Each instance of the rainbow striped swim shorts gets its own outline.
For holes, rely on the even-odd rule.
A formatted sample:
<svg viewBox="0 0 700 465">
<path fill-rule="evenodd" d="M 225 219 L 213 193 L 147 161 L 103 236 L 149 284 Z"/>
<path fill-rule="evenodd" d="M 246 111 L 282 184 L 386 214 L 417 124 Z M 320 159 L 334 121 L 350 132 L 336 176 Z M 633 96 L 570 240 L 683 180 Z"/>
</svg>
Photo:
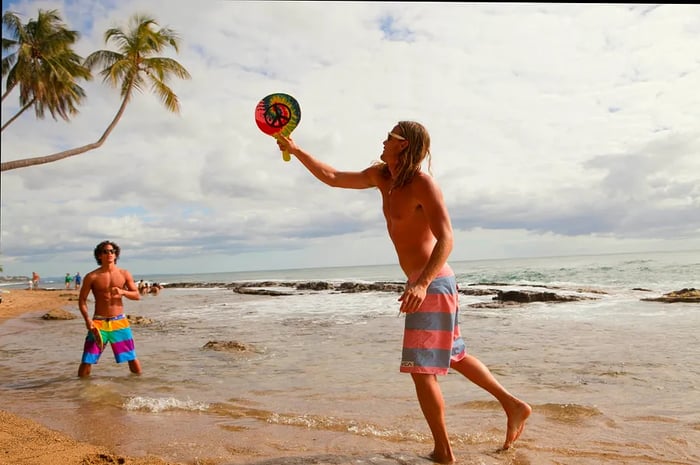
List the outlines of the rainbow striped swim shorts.
<svg viewBox="0 0 700 465">
<path fill-rule="evenodd" d="M 89 364 L 96 364 L 100 358 L 108 342 L 110 344 L 116 361 L 118 363 L 126 362 L 136 360 L 136 356 L 135 347 L 129 322 L 124 313 L 114 317 L 107 317 L 95 316 L 93 319 L 94 326 L 99 330 L 103 340 L 104 346 L 100 348 L 92 332 L 88 331 L 85 341 L 82 362 Z"/>
</svg>

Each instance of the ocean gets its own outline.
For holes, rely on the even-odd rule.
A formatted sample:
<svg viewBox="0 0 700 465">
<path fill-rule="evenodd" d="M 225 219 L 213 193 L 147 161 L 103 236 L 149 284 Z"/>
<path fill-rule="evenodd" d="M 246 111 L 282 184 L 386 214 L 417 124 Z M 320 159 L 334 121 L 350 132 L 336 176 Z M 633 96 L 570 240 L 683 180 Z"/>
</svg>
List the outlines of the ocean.
<svg viewBox="0 0 700 465">
<path fill-rule="evenodd" d="M 347 463 L 377 463 L 382 454 L 425 455 L 433 443 L 417 403 L 410 375 L 399 373 L 403 320 L 398 314 L 398 293 L 373 291 L 350 293 L 283 288 L 285 296 L 242 295 L 212 283 L 257 282 L 265 290 L 273 282 L 405 282 L 398 265 L 204 274 L 134 276 L 154 283 L 189 283 L 189 287 L 167 287 L 158 295 L 125 302 L 126 313 L 152 319 L 152 324 L 133 327 L 137 352 L 144 371 L 141 376 L 130 375 L 126 365 L 116 365 L 108 348 L 87 381 L 76 378 L 85 333 L 83 320 L 45 321 L 30 313 L 0 325 L 0 394 L 3 409 L 30 418 L 82 440 L 109 446 L 124 455 L 158 455 L 174 462 L 241 465 L 293 463 L 322 463 L 318 457 L 348 457 Z M 449 432 L 458 463 L 527 465 L 700 464 L 700 303 L 664 303 L 642 300 L 685 288 L 700 288 L 700 251 L 606 255 L 450 262 L 461 290 L 485 290 L 484 295 L 460 294 L 460 326 L 469 352 L 480 359 L 509 391 L 534 407 L 522 437 L 511 451 L 498 452 L 505 436 L 506 417 L 494 398 L 456 373 L 440 377 Z M 573 302 L 539 302 L 500 308 L 489 306 L 495 290 L 535 290 L 587 297 Z M 231 342 L 246 350 L 221 351 L 204 348 L 210 342 Z"/>
</svg>

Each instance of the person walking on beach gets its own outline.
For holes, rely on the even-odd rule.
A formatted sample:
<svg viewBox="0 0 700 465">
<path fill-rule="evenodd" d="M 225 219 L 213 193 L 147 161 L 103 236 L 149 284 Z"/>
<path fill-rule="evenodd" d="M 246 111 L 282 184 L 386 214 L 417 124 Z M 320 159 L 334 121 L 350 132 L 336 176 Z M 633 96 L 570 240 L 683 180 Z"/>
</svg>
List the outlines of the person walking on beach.
<svg viewBox="0 0 700 465">
<path fill-rule="evenodd" d="M 38 286 L 40 278 L 39 274 L 35 273 L 37 272 L 32 272 L 31 289 L 34 290 L 38 289 Z"/>
<path fill-rule="evenodd" d="M 74 277 L 74 288 L 75 290 L 79 290 L 81 286 L 82 278 L 79 272 L 78 271 Z"/>
<path fill-rule="evenodd" d="M 393 243 L 401 267 L 408 280 L 401 298 L 400 311 L 406 314 L 402 358 L 400 371 L 412 374 L 419 404 L 434 439 L 434 448 L 430 455 L 431 460 L 445 465 L 455 462 L 445 422 L 445 404 L 436 375 L 445 375 L 450 367 L 493 395 L 504 408 L 507 418 L 507 430 L 503 449 L 509 449 L 521 434 L 532 409 L 528 404 L 509 393 L 495 378 L 487 367 L 475 357 L 467 354 L 458 323 L 458 298 L 456 278 L 447 261 L 453 247 L 453 235 L 451 221 L 440 189 L 432 177 L 421 171 L 421 164 L 427 158 L 430 163 L 430 137 L 424 125 L 411 121 L 401 121 L 388 133 L 380 161 L 359 172 L 340 171 L 318 160 L 302 149 L 290 138 L 279 135 L 277 141 L 279 148 L 292 154 L 319 180 L 332 187 L 355 189 L 377 188 L 380 193 L 389 236 Z"/>
<path fill-rule="evenodd" d="M 130 371 L 136 374 L 141 374 L 141 367 L 136 355 L 134 343 L 128 319 L 123 312 L 122 296 L 132 300 L 140 300 L 140 294 L 129 271 L 117 267 L 117 261 L 120 255 L 120 247 L 112 241 L 103 241 L 94 248 L 94 256 L 100 267 L 85 275 L 79 295 L 79 309 L 84 319 L 88 332 L 85 340 L 82 358 L 78 371 L 78 377 L 86 377 L 90 375 L 92 365 L 97 363 L 109 341 L 117 363 L 128 362 Z M 90 292 L 93 293 L 95 304 L 94 313 L 91 319 L 88 313 L 87 299 Z"/>
<path fill-rule="evenodd" d="M 65 289 L 70 289 L 72 280 L 72 275 L 71 277 L 70 273 L 66 273 L 65 280 L 64 278 L 65 284 Z"/>
</svg>

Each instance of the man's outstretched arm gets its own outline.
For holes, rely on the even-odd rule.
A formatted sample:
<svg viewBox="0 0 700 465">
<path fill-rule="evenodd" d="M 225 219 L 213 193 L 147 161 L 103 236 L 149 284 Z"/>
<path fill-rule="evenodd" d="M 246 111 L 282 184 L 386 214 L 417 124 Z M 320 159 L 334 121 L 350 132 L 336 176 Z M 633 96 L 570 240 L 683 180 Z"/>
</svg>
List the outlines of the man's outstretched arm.
<svg viewBox="0 0 700 465">
<path fill-rule="evenodd" d="M 280 135 L 276 138 L 281 151 L 286 151 L 295 156 L 309 171 L 313 175 L 322 182 L 332 187 L 348 188 L 353 189 L 364 189 L 376 186 L 371 173 L 371 168 L 356 172 L 340 171 L 329 165 L 315 158 L 301 148 L 290 138 Z"/>
</svg>

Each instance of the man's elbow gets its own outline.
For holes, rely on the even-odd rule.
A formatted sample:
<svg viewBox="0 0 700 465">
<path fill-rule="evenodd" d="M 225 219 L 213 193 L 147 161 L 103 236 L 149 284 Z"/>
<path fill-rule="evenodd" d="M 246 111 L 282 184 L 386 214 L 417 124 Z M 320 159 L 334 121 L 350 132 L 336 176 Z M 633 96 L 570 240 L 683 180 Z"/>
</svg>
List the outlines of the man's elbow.
<svg viewBox="0 0 700 465">
<path fill-rule="evenodd" d="M 437 241 L 441 244 L 442 248 L 449 253 L 452 251 L 454 244 L 454 237 L 452 231 L 445 231 L 437 237 Z"/>
</svg>

